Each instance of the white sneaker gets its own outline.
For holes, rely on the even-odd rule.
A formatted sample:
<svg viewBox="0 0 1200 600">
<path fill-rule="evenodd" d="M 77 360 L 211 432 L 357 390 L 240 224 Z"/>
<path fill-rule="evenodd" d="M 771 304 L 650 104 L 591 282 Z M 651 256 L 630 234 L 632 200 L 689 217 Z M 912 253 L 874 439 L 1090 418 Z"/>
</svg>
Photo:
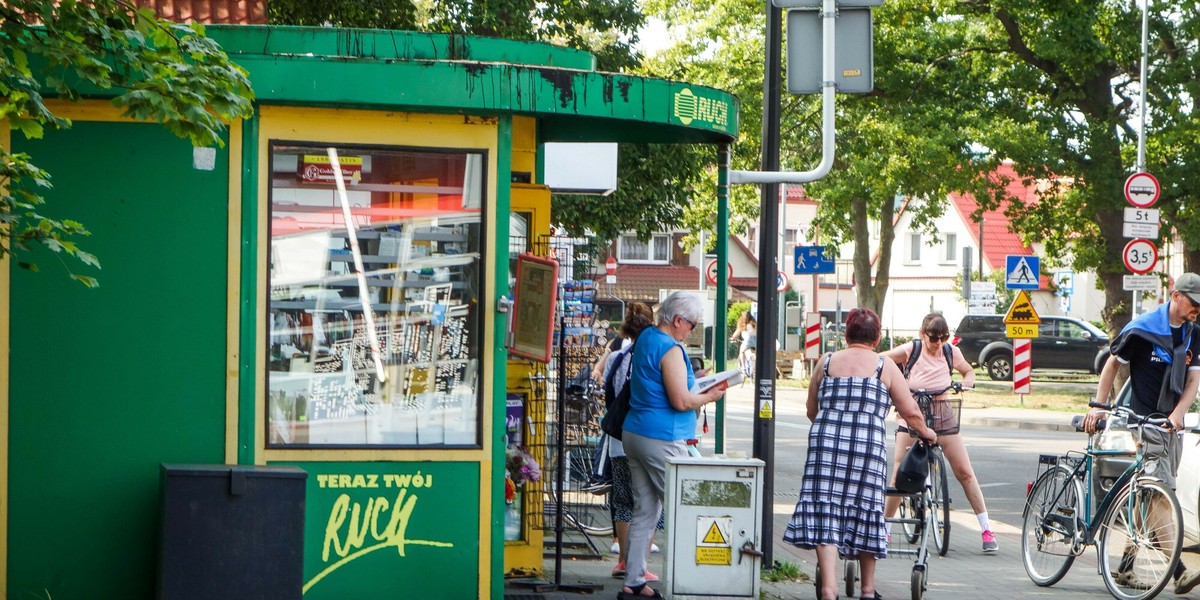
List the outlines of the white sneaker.
<svg viewBox="0 0 1200 600">
<path fill-rule="evenodd" d="M 658 545 L 653 543 L 652 543 L 650 549 L 651 553 L 659 553 L 660 549 Z"/>
<path fill-rule="evenodd" d="M 620 546 L 618 541 L 614 541 L 611 547 L 611 553 L 615 554 L 619 554 L 620 550 Z"/>
</svg>

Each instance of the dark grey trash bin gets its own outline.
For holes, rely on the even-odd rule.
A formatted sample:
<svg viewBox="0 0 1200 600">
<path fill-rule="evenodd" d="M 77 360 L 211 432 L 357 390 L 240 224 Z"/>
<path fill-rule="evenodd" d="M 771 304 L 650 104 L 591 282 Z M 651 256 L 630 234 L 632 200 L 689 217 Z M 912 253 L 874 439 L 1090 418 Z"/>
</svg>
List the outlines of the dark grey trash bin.
<svg viewBox="0 0 1200 600">
<path fill-rule="evenodd" d="M 160 494 L 161 500 L 160 547 L 157 596 L 159 600 L 211 600 L 219 598 L 266 600 L 298 600 L 302 597 L 305 488 L 306 472 L 296 467 L 282 466 L 188 465 L 162 464 L 161 469 Z"/>
</svg>

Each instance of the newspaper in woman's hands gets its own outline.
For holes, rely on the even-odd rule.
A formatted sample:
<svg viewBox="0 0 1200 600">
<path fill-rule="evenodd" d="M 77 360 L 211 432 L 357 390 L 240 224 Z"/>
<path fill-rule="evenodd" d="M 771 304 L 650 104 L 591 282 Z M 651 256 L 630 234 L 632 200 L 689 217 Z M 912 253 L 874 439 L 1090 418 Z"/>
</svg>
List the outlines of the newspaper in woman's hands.
<svg viewBox="0 0 1200 600">
<path fill-rule="evenodd" d="M 702 393 L 717 384 L 724 382 L 730 387 L 738 384 L 743 381 L 743 373 L 738 369 L 734 368 L 703 377 L 697 378 L 690 390 L 693 393 Z"/>
</svg>

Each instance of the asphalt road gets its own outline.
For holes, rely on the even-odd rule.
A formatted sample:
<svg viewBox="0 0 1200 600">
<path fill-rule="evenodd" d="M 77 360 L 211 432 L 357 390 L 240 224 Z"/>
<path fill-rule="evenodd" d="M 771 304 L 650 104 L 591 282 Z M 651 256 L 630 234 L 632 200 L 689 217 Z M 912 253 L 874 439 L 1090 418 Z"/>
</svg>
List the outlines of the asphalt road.
<svg viewBox="0 0 1200 600">
<path fill-rule="evenodd" d="M 1057 454 L 1082 448 L 1086 441 L 1081 433 L 967 425 L 962 432 L 988 504 L 989 517 L 1000 542 L 1000 552 L 987 556 L 980 552 L 979 526 L 956 481 L 951 480 L 951 549 L 947 557 L 930 557 L 927 598 L 1007 599 L 1012 598 L 1083 598 L 1110 597 L 1096 573 L 1095 551 L 1084 552 L 1063 580 L 1048 589 L 1035 586 L 1028 578 L 1021 563 L 1021 513 L 1026 487 L 1036 474 L 1039 454 Z M 777 394 L 774 467 L 774 539 L 779 540 L 796 501 L 804 462 L 809 422 L 803 411 L 804 390 L 782 388 Z M 726 451 L 750 454 L 753 419 L 751 410 L 753 397 L 748 386 L 727 395 Z M 910 598 L 912 558 L 896 555 L 879 563 L 878 588 L 885 598 Z M 776 542 L 774 559 L 797 563 L 809 576 L 816 570 L 814 553 Z M 764 598 L 813 598 L 813 587 L 794 584 L 764 584 Z M 1185 563 L 1196 563 L 1199 555 L 1185 554 Z M 1175 597 L 1168 588 L 1160 597 Z M 1200 598 L 1200 593 L 1194 592 L 1186 597 Z"/>
</svg>

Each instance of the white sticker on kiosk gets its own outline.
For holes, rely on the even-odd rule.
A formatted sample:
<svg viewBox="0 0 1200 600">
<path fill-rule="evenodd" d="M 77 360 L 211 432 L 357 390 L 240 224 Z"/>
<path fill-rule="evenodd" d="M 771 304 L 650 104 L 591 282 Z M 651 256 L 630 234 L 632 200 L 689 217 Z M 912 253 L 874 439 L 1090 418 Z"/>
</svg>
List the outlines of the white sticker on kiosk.
<svg viewBox="0 0 1200 600">
<path fill-rule="evenodd" d="M 732 564 L 732 517 L 718 517 L 702 516 L 697 518 L 696 565 L 713 565 L 724 566 Z"/>
</svg>

